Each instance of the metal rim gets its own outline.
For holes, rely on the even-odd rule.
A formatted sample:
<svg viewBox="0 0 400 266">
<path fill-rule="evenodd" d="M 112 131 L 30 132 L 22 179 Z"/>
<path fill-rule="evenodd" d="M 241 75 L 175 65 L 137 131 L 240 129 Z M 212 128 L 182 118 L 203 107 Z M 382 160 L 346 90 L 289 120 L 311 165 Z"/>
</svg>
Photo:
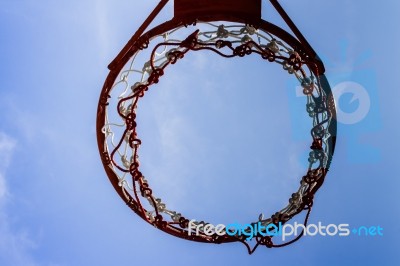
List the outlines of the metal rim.
<svg viewBox="0 0 400 266">
<path fill-rule="evenodd" d="M 104 147 L 105 137 L 102 132 L 110 90 L 120 71 L 134 54 L 138 52 L 143 44 L 144 46 L 148 40 L 155 36 L 181 26 L 195 24 L 195 21 L 184 21 L 173 19 L 153 28 L 138 38 L 130 41 L 130 49 L 119 59 L 110 72 L 104 84 L 100 97 L 97 114 L 97 126 L 96 124 L 98 146 L 105 170 L 112 184 L 119 195 L 132 210 L 143 219 L 148 222 L 148 220 L 141 211 L 138 203 L 133 198 L 127 199 L 124 193 L 118 183 L 118 179 L 109 166 L 110 162 L 109 152 Z M 319 72 L 319 67 L 321 63 L 315 56 L 315 54 L 310 54 L 297 40 L 284 30 L 264 20 L 260 20 L 250 23 L 255 27 L 271 33 L 284 41 L 310 62 L 309 67 L 312 72 L 320 79 L 321 86 L 328 98 L 326 101 L 328 110 L 333 118 L 328 130 L 331 134 L 328 145 L 330 147 L 326 166 L 322 170 L 322 174 L 319 182 L 314 185 L 309 194 L 313 196 L 322 184 L 330 165 L 334 150 L 336 135 L 336 122 L 335 118 L 336 114 L 335 105 L 329 84 L 324 74 Z M 226 236 L 221 238 L 210 237 L 206 237 L 202 235 L 188 235 L 186 230 L 178 227 L 167 225 L 158 228 L 174 236 L 186 239 L 200 242 L 219 243 L 233 242 L 238 241 L 246 244 L 250 252 L 248 244 L 242 239 L 230 236 Z M 235 17 L 217 16 L 207 17 L 207 21 L 226 21 L 243 23 L 248 24 L 248 21 Z M 267 239 L 261 239 L 256 246 L 260 244 L 271 247 L 280 245 L 275 245 Z M 311 196 L 309 202 L 299 211 L 295 215 L 305 209 L 308 210 L 307 219 L 313 200 Z"/>
</svg>

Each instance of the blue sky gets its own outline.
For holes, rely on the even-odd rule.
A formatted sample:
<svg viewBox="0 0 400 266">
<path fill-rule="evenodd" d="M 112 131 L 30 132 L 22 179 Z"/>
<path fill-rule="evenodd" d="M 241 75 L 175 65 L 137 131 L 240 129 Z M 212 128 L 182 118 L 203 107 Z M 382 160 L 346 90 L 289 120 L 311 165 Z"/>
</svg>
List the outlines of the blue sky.
<svg viewBox="0 0 400 266">
<path fill-rule="evenodd" d="M 0 265 L 130 265 L 138 263 L 187 265 L 220 264 L 336 265 L 340 264 L 399 265 L 397 238 L 400 215 L 398 204 L 399 185 L 396 150 L 400 148 L 395 138 L 400 134 L 397 119 L 399 112 L 397 101 L 399 97 L 397 60 L 400 56 L 400 35 L 398 29 L 400 4 L 395 1 L 380 3 L 376 1 L 280 1 L 286 10 L 324 61 L 332 87 L 349 81 L 364 87 L 370 101 L 368 113 L 353 124 L 339 123 L 337 148 L 331 169 L 322 188 L 318 191 L 310 223 L 347 223 L 353 226 L 380 226 L 384 228 L 384 237 L 305 237 L 293 245 L 280 249 L 260 248 L 250 257 L 241 244 L 211 245 L 190 242 L 174 238 L 146 224 L 125 206 L 113 189 L 103 169 L 97 150 L 95 124 L 98 97 L 107 73 L 107 66 L 154 7 L 157 1 L 56 1 L 0 0 L 0 64 Z M 227 63 L 220 58 L 190 55 L 180 68 L 190 67 L 196 71 L 183 77 L 172 71 L 165 87 L 179 81 L 181 85 L 169 89 L 158 88 L 144 98 L 141 111 L 143 143 L 143 167 L 152 178 L 156 190 L 174 206 L 185 211 L 218 222 L 255 220 L 260 212 L 271 213 L 281 206 L 297 186 L 304 169 L 309 140 L 305 130 L 296 126 L 308 114 L 295 111 L 302 98 L 296 96 L 293 81 L 282 70 L 249 59 Z M 355 114 L 367 98 L 344 93 L 337 103 L 342 111 Z M 284 27 L 282 22 L 268 3 L 264 1 L 263 18 Z M 172 6 L 168 6 L 155 24 L 172 17 Z M 227 73 L 219 77 L 214 73 L 223 66 Z M 252 93 L 243 95 L 239 88 L 252 88 Z"/>
</svg>

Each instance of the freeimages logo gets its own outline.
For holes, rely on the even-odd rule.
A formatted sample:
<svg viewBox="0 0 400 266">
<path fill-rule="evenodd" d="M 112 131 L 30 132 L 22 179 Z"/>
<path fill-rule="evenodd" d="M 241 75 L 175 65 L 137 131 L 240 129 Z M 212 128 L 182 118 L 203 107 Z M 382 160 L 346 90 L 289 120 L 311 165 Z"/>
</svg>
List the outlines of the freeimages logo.
<svg viewBox="0 0 400 266">
<path fill-rule="evenodd" d="M 215 226 L 209 223 L 200 223 L 195 220 L 191 220 L 188 225 L 188 235 L 194 234 L 198 235 L 203 234 L 210 236 L 215 234 L 221 236 L 225 235 L 234 236 L 245 236 L 248 241 L 257 236 L 268 236 L 273 237 L 280 236 L 283 241 L 287 240 L 287 237 L 300 235 L 303 231 L 303 236 L 331 236 L 329 237 L 338 236 L 349 236 L 351 232 L 355 235 L 362 236 L 383 236 L 383 228 L 379 226 L 371 226 L 369 227 L 363 226 L 350 230 L 350 224 L 333 224 L 323 225 L 321 221 L 316 224 L 310 224 L 306 225 L 295 222 L 294 224 L 282 224 L 281 222 L 277 225 L 271 223 L 265 226 L 261 222 L 250 224 L 231 223 L 225 226 L 224 224 L 219 224 Z"/>
<path fill-rule="evenodd" d="M 363 52 L 356 56 L 353 62 L 349 63 L 349 55 L 347 42 L 343 41 L 340 46 L 341 56 L 340 62 L 336 63 L 330 58 L 322 58 L 327 70 L 326 75 L 336 102 L 338 129 L 339 136 L 346 139 L 346 158 L 348 162 L 356 164 L 361 163 L 374 163 L 380 161 L 380 150 L 369 143 L 362 142 L 362 138 L 381 129 L 381 123 L 379 109 L 379 101 L 376 74 L 372 67 L 367 67 L 371 55 L 367 52 Z M 289 106 L 291 114 L 291 119 L 293 138 L 299 141 L 309 141 L 309 137 L 303 134 L 310 130 L 311 122 L 307 116 L 305 104 L 305 96 L 300 85 L 297 80 L 292 77 L 288 81 L 288 86 Z M 303 157 L 301 162 L 304 163 Z M 299 99 L 304 98 L 304 101 Z M 308 123 L 304 121 L 307 119 Z"/>
</svg>

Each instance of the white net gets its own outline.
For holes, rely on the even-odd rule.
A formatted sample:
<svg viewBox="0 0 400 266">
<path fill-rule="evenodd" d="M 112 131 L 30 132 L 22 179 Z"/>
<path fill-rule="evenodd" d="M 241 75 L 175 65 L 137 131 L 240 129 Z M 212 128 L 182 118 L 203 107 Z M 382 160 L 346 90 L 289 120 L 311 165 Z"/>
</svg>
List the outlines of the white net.
<svg viewBox="0 0 400 266">
<path fill-rule="evenodd" d="M 106 114 L 103 130 L 105 136 L 104 151 L 108 153 L 111 160 L 109 166 L 118 178 L 118 182 L 127 200 L 132 198 L 139 203 L 141 210 L 148 221 L 158 226 L 160 221 L 173 225 L 180 225 L 183 229 L 182 221 L 183 215 L 179 211 L 170 209 L 167 204 L 150 189 L 149 182 L 139 170 L 140 165 L 138 152 L 141 145 L 141 141 L 136 131 L 136 110 L 139 99 L 144 96 L 147 90 L 161 79 L 167 66 L 177 63 L 187 52 L 205 50 L 210 50 L 224 57 L 241 57 L 251 54 L 257 54 L 264 60 L 280 64 L 285 71 L 295 76 L 303 88 L 303 92 L 307 97 L 306 109 L 313 122 L 311 133 L 313 141 L 312 150 L 309 155 L 309 170 L 307 174 L 302 180 L 299 188 L 291 197 L 288 205 L 273 215 L 265 219 L 262 213 L 257 220 L 265 226 L 278 221 L 286 222 L 295 215 L 312 204 L 312 191 L 318 184 L 319 179 L 324 176 L 324 170 L 329 162 L 329 146 L 326 141 L 331 137 L 328 129 L 332 118 L 328 110 L 327 101 L 327 96 L 322 88 L 318 76 L 313 73 L 309 66 L 313 64 L 304 59 L 286 43 L 267 32 L 248 25 L 227 23 L 223 24 L 211 23 L 198 23 L 194 26 L 180 27 L 151 38 L 148 42 L 144 42 L 141 48 L 129 61 L 120 72 L 111 89 L 109 103 L 106 107 Z M 195 222 L 199 232 L 203 233 L 203 227 L 207 222 Z M 158 177 L 152 177 L 155 183 Z"/>
</svg>

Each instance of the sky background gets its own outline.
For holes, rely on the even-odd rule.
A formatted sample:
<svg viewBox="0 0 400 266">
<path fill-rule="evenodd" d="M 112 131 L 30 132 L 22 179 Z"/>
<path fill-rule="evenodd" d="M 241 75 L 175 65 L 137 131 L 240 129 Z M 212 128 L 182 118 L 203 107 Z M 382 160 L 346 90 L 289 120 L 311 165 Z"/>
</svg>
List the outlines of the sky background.
<svg viewBox="0 0 400 266">
<path fill-rule="evenodd" d="M 352 229 L 361 226 L 380 226 L 384 228 L 384 236 L 305 237 L 293 245 L 280 249 L 268 249 L 261 247 L 250 257 L 242 244 L 209 245 L 177 239 L 150 226 L 130 211 L 114 191 L 104 171 L 97 149 L 95 123 L 98 98 L 107 73 L 107 66 L 155 6 L 158 1 L 66 1 L 0 0 L 0 265 L 133 265 L 137 263 L 152 265 L 263 265 L 267 264 L 286 265 L 400 265 L 398 241 L 400 216 L 398 201 L 400 188 L 397 151 L 400 147 L 396 138 L 399 134 L 398 118 L 399 80 L 398 67 L 400 36 L 398 29 L 400 4 L 396 1 L 280 1 L 283 6 L 324 61 L 328 78 L 334 90 L 345 84 L 358 84 L 365 93 L 343 93 L 337 103 L 340 110 L 357 120 L 349 124 L 339 123 L 337 148 L 331 168 L 323 187 L 318 191 L 310 223 L 348 223 Z M 309 142 L 306 116 L 303 98 L 296 95 L 296 84 L 279 66 L 266 64 L 252 58 L 227 62 L 218 57 L 193 54 L 171 71 L 163 84 L 148 93 L 139 109 L 140 131 L 143 141 L 141 156 L 144 171 L 160 196 L 171 206 L 192 217 L 207 219 L 214 223 L 246 222 L 255 220 L 262 211 L 268 216 L 285 205 L 287 199 L 296 188 L 304 171 Z M 266 0 L 263 6 L 263 18 L 286 28 Z M 172 4 L 156 20 L 155 25 L 172 17 Z M 362 117 L 358 111 L 369 99 L 368 113 Z"/>
</svg>

